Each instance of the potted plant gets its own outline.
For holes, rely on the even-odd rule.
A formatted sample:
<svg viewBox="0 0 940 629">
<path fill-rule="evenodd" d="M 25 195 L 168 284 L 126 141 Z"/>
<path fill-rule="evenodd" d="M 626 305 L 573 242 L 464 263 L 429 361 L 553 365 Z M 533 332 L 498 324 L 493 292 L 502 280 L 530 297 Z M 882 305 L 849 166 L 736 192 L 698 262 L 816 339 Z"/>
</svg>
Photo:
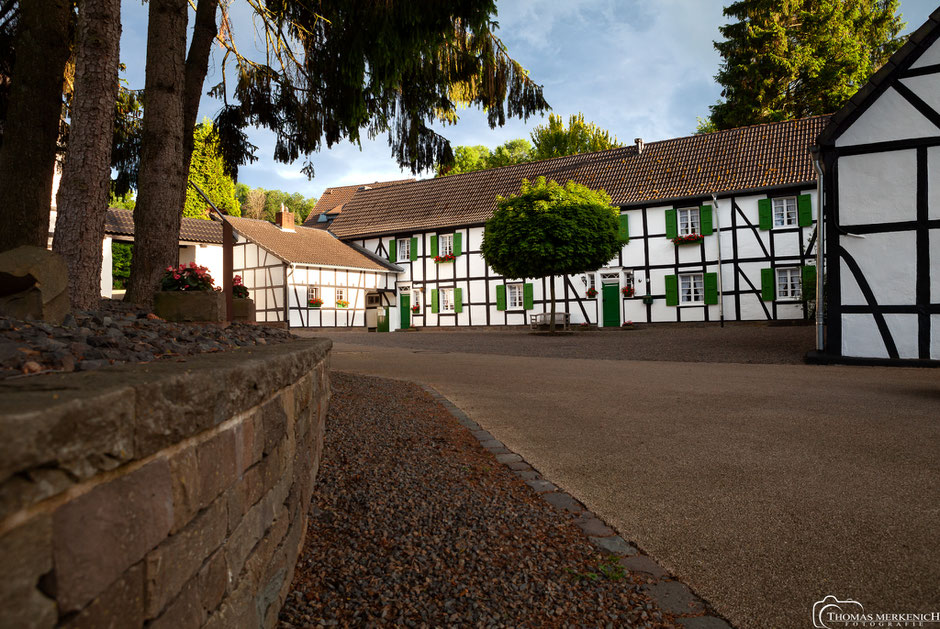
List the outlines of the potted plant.
<svg viewBox="0 0 940 629">
<path fill-rule="evenodd" d="M 336 307 L 339 308 L 346 308 L 348 305 L 348 301 L 344 300 L 336 300 Z"/>
<path fill-rule="evenodd" d="M 439 264 L 441 263 L 452 262 L 457 258 L 452 254 L 447 254 L 442 256 L 440 255 L 434 257 L 434 262 Z"/>
<path fill-rule="evenodd" d="M 420 307 L 419 305 L 415 305 L 411 307 L 411 309 L 412 313 L 417 314 L 421 313 L 420 312 Z"/>
<path fill-rule="evenodd" d="M 632 320 L 627 320 L 621 325 L 622 329 L 631 329 L 629 330 L 636 329 Z"/>
<path fill-rule="evenodd" d="M 165 320 L 174 322 L 195 321 L 223 321 L 225 311 L 225 299 L 220 288 L 216 288 L 206 266 L 197 266 L 194 261 L 186 265 L 168 266 L 161 281 L 161 291 L 154 296 L 154 313 Z"/>
<path fill-rule="evenodd" d="M 313 308 L 319 308 L 323 305 L 323 300 L 319 298 L 315 297 L 308 300 L 308 307 Z"/>
<path fill-rule="evenodd" d="M 240 275 L 233 276 L 233 284 L 232 288 L 233 294 L 233 321 L 255 322 L 255 309 L 254 302 L 249 297 L 249 291 L 244 285 Z"/>
<path fill-rule="evenodd" d="M 704 236 L 700 234 L 688 234 L 690 235 L 680 236 L 672 239 L 672 242 L 677 245 L 695 244 L 700 242 L 704 240 Z"/>
<path fill-rule="evenodd" d="M 586 296 L 589 298 L 593 298 L 597 296 L 597 294 L 598 294 L 596 289 L 592 287 L 593 288 L 588 288 L 586 292 Z"/>
<path fill-rule="evenodd" d="M 626 286 L 620 290 L 625 298 L 630 298 L 634 297 L 635 293 L 634 287 Z"/>
</svg>

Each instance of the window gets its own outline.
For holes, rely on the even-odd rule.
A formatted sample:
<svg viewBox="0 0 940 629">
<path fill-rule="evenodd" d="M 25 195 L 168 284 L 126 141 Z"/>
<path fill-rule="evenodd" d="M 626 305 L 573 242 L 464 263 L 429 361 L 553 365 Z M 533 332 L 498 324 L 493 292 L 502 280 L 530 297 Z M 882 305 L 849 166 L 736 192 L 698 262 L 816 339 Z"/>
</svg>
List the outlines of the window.
<svg viewBox="0 0 940 629">
<path fill-rule="evenodd" d="M 335 299 L 338 301 L 344 301 L 346 300 L 345 293 L 345 288 L 341 288 L 337 287 L 335 290 Z"/>
<path fill-rule="evenodd" d="M 679 300 L 680 304 L 689 304 L 704 303 L 704 277 L 702 273 L 696 274 L 683 274 L 679 276 Z"/>
<path fill-rule="evenodd" d="M 634 283 L 634 274 L 632 270 L 627 270 L 623 272 L 623 286 L 632 290 L 635 288 Z"/>
<path fill-rule="evenodd" d="M 308 303 L 314 300 L 319 299 L 319 289 L 317 286 L 313 286 L 307 285 L 307 299 Z"/>
<path fill-rule="evenodd" d="M 780 268 L 776 269 L 776 295 L 777 299 L 786 300 L 797 300 L 801 298 L 801 269 L 797 267 L 792 267 L 788 268 Z"/>
<path fill-rule="evenodd" d="M 411 252 L 411 241 L 409 238 L 397 239 L 397 261 L 401 262 L 410 260 Z"/>
<path fill-rule="evenodd" d="M 452 234 L 439 236 L 439 255 L 442 256 L 453 255 L 453 233 Z"/>
<path fill-rule="evenodd" d="M 684 208 L 677 211 L 678 217 L 679 236 L 687 236 L 701 233 L 700 222 L 699 208 Z"/>
<path fill-rule="evenodd" d="M 582 276 L 582 282 L 588 289 L 592 289 L 596 288 L 596 277 L 594 273 L 588 273 Z"/>
<path fill-rule="evenodd" d="M 440 312 L 455 312 L 454 288 L 445 288 L 439 290 L 440 300 Z"/>
<path fill-rule="evenodd" d="M 524 293 L 523 284 L 519 283 L 507 285 L 508 297 L 508 309 L 524 309 Z"/>
<path fill-rule="evenodd" d="M 798 224 L 797 201 L 795 197 L 788 197 L 784 198 L 776 198 L 772 200 L 773 214 L 773 223 L 775 227 L 794 226 Z"/>
</svg>

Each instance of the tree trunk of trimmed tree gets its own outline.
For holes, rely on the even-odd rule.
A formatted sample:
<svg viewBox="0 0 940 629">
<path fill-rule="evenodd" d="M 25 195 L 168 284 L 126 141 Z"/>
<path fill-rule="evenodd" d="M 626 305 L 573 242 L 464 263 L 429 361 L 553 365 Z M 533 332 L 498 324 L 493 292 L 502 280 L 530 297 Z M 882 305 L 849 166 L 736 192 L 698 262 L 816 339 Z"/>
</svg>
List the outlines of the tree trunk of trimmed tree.
<svg viewBox="0 0 940 629">
<path fill-rule="evenodd" d="M 555 314 L 556 312 L 555 291 L 554 276 L 549 276 L 550 288 L 550 297 L 551 301 L 550 314 L 551 317 L 550 322 L 550 327 L 549 329 L 551 334 L 554 334 L 556 330 Z"/>
<path fill-rule="evenodd" d="M 52 249 L 64 257 L 69 271 L 69 296 L 72 308 L 89 309 L 96 307 L 99 299 L 105 217 L 108 204 L 110 173 L 110 161 L 115 105 L 118 89 L 119 46 L 121 33 L 120 0 L 80 0 L 77 30 L 75 82 L 69 143 L 57 200 L 57 222 Z"/>
<path fill-rule="evenodd" d="M 138 178 L 139 195 L 135 210 L 135 237 L 132 266 L 125 300 L 145 306 L 151 305 L 161 276 L 165 268 L 178 263 L 178 240 L 182 209 L 185 197 L 186 171 L 183 161 L 183 104 L 187 14 L 187 0 L 151 0 L 149 9 L 148 36 L 140 167 Z"/>
<path fill-rule="evenodd" d="M 61 112 L 64 69 L 69 56 L 70 0 L 29 0 L 19 4 L 20 15 L 15 44 L 16 56 L 2 147 L 0 147 L 0 196 L 4 205 L 0 218 L 0 252 L 23 245 L 47 246 L 54 169 Z"/>
</svg>

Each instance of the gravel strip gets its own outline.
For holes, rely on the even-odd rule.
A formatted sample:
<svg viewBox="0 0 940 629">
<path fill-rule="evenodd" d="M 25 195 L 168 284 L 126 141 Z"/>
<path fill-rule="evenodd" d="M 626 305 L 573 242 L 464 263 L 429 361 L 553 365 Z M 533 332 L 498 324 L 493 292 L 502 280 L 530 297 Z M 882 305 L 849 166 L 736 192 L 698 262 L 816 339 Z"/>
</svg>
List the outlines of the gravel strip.
<svg viewBox="0 0 940 629">
<path fill-rule="evenodd" d="M 239 347 L 289 341 L 294 338 L 287 329 L 239 323 L 227 324 L 175 324 L 167 322 L 146 311 L 120 301 L 102 300 L 100 308 L 94 311 L 79 311 L 67 316 L 63 324 L 58 326 L 36 321 L 23 321 L 0 316 L 0 379 L 24 375 L 91 370 L 122 362 L 148 362 L 160 359 L 174 359 L 200 353 L 225 351 Z"/>
<path fill-rule="evenodd" d="M 283 628 L 326 626 L 510 626 L 673 627 L 671 616 L 662 613 L 640 590 L 641 581 L 595 549 L 569 516 L 558 512 L 479 446 L 479 442 L 424 390 L 408 383 L 333 372 L 333 388 L 325 445 L 305 544 L 279 624 Z"/>
</svg>

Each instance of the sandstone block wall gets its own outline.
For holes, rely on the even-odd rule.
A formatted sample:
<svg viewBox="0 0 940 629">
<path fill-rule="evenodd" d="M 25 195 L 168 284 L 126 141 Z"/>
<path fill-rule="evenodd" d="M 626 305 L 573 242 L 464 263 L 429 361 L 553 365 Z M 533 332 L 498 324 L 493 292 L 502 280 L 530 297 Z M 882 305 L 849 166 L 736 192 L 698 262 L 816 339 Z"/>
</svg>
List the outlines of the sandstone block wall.
<svg viewBox="0 0 940 629">
<path fill-rule="evenodd" d="M 330 341 L 312 340 L 143 365 L 115 367 L 103 371 L 20 379 L 0 383 L 0 624 L 0 628 L 60 627 L 101 629 L 111 627 L 194 628 L 273 627 L 288 590 L 307 525 L 307 513 L 320 456 L 329 395 L 328 364 Z"/>
</svg>

